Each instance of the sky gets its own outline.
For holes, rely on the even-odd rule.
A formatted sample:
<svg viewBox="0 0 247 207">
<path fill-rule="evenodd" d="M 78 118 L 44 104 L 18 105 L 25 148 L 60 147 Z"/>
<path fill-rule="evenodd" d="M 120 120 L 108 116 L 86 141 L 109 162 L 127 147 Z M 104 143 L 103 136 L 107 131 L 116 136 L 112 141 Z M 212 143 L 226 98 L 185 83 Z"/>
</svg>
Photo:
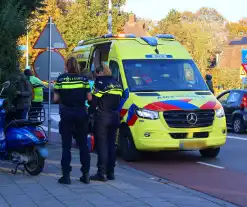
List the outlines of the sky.
<svg viewBox="0 0 247 207">
<path fill-rule="evenodd" d="M 232 22 L 236 22 L 242 18 L 247 16 L 247 0 L 127 0 L 127 4 L 124 8 L 125 11 L 131 11 L 135 13 L 139 17 L 151 19 L 155 20 L 159 20 L 165 17 L 171 9 L 175 9 L 181 12 L 184 11 L 190 11 L 195 12 L 202 7 L 209 7 L 214 8 L 222 15 L 228 20 Z"/>
</svg>

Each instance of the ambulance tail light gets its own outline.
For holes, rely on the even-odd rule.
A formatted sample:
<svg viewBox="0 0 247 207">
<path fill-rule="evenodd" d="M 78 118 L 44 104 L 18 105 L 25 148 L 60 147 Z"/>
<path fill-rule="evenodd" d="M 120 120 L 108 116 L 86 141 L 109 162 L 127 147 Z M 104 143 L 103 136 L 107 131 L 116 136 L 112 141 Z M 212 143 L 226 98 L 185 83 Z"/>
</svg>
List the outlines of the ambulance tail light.
<svg viewBox="0 0 247 207">
<path fill-rule="evenodd" d="M 243 98 L 242 99 L 241 105 L 240 106 L 241 110 L 243 110 L 247 108 L 247 94 L 244 94 Z"/>
<path fill-rule="evenodd" d="M 156 111 L 149 110 L 145 109 L 137 109 L 136 111 L 136 115 L 141 118 L 146 119 L 150 119 L 152 120 L 159 119 L 159 113 Z"/>
</svg>

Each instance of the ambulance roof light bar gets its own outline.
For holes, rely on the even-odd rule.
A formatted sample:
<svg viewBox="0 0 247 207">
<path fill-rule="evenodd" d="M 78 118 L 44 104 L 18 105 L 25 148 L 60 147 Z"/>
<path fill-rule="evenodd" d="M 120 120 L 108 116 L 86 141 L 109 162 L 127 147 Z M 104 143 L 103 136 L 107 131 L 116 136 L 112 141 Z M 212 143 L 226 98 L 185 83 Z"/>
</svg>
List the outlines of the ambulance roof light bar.
<svg viewBox="0 0 247 207">
<path fill-rule="evenodd" d="M 157 38 L 153 37 L 141 37 L 142 41 L 143 40 L 151 46 L 157 46 L 158 44 Z"/>
<path fill-rule="evenodd" d="M 175 37 L 171 34 L 157 34 L 156 37 L 162 39 L 175 39 Z"/>
<path fill-rule="evenodd" d="M 108 38 L 136 38 L 136 36 L 132 34 L 123 34 L 121 33 L 117 35 L 109 34 L 107 34 L 102 36 L 89 39 L 85 40 L 82 40 L 78 42 L 77 46 L 81 46 L 86 44 L 90 42 L 95 40 L 99 40 L 103 38 L 103 39 Z"/>
<path fill-rule="evenodd" d="M 85 40 L 80 40 L 77 45 L 82 45 L 84 41 Z"/>
<path fill-rule="evenodd" d="M 132 34 L 121 34 L 123 33 L 116 35 L 111 34 L 107 34 L 102 36 L 104 38 L 136 38 L 136 36 Z"/>
</svg>

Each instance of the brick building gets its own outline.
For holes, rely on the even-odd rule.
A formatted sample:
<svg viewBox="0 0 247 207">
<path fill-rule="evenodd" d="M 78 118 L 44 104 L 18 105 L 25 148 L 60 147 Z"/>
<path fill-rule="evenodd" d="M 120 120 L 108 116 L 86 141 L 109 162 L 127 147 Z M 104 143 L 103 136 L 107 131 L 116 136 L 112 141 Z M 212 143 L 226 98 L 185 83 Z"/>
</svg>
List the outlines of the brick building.
<svg viewBox="0 0 247 207">
<path fill-rule="evenodd" d="M 240 68 L 241 64 L 241 50 L 243 49 L 247 49 L 247 37 L 239 37 L 235 39 L 230 41 L 229 41 L 228 45 L 227 45 L 223 48 L 223 52 L 219 55 L 219 60 L 218 67 L 222 69 L 227 68 Z"/>
<path fill-rule="evenodd" d="M 139 37 L 142 36 L 150 36 L 150 35 L 147 31 L 146 25 L 144 21 L 137 21 L 137 19 L 135 15 L 136 14 L 130 14 L 129 17 L 129 19 L 127 23 L 125 24 L 124 29 L 124 33 L 127 34 L 133 34 Z"/>
</svg>

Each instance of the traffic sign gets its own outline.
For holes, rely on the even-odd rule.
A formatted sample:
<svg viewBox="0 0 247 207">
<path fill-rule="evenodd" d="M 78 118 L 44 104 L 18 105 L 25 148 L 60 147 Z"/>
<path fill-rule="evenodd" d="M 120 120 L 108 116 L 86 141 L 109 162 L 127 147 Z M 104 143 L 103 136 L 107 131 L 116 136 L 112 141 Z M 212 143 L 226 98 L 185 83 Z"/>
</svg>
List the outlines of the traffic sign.
<svg viewBox="0 0 247 207">
<path fill-rule="evenodd" d="M 242 78 L 247 76 L 247 74 L 242 65 L 241 64 L 240 71 L 240 78 L 242 81 Z"/>
<path fill-rule="evenodd" d="M 37 76 L 42 80 L 45 81 L 49 81 L 49 51 L 44 51 L 37 56 L 34 62 L 34 71 Z M 64 72 L 65 66 L 65 62 L 64 58 L 60 53 L 56 51 L 52 51 L 51 54 L 51 64 L 52 68 L 51 73 L 51 81 L 55 81 L 60 74 Z"/>
<path fill-rule="evenodd" d="M 243 77 L 242 80 L 242 84 L 247 85 L 247 77 Z"/>
<path fill-rule="evenodd" d="M 33 49 L 46 49 L 50 47 L 50 27 L 51 29 L 51 47 L 54 49 L 63 49 L 67 48 L 67 46 L 61 35 L 56 26 L 54 22 L 53 24 L 52 20 L 50 24 L 49 20 L 48 22 L 41 33 L 40 34 L 39 38 L 36 41 L 33 47 Z"/>
<path fill-rule="evenodd" d="M 242 49 L 242 64 L 246 64 L 247 66 L 247 49 Z"/>
<path fill-rule="evenodd" d="M 242 67 L 245 71 L 247 74 L 247 64 L 242 64 Z"/>
</svg>

